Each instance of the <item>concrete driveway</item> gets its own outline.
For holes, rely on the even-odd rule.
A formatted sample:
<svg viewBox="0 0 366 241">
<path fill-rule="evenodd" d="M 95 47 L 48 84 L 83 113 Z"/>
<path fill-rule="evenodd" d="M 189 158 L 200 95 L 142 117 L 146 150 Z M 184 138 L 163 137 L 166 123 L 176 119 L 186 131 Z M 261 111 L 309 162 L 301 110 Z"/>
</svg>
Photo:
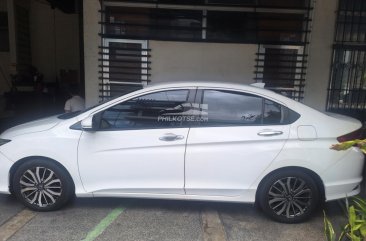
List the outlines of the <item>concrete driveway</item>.
<svg viewBox="0 0 366 241">
<path fill-rule="evenodd" d="M 251 205 L 241 204 L 171 201 L 134 199 L 102 198 L 80 198 L 61 210 L 53 212 L 36 213 L 26 209 L 11 196 L 0 195 L 0 240 L 23 241 L 29 241 L 33 240 L 42 241 L 98 240 L 165 241 L 225 241 L 268 240 L 295 241 L 324 240 L 323 229 L 323 218 L 321 210 L 310 220 L 305 223 L 293 225 L 276 223 L 268 219 L 258 210 Z M 334 222 L 336 227 L 345 220 L 337 202 L 330 202 L 325 205 L 326 212 Z"/>
</svg>

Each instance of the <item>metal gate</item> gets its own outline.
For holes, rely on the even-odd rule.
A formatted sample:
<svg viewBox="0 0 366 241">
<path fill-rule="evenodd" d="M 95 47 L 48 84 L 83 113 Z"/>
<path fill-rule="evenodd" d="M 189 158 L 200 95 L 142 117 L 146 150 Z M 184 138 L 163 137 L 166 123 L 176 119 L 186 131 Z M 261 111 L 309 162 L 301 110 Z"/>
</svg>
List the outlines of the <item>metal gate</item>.
<svg viewBox="0 0 366 241">
<path fill-rule="evenodd" d="M 366 2 L 363 0 L 339 0 L 339 7 L 337 12 L 336 31 L 334 39 L 331 74 L 328 90 L 327 105 L 327 110 L 352 116 L 364 121 L 366 120 L 366 43 Z"/>
</svg>

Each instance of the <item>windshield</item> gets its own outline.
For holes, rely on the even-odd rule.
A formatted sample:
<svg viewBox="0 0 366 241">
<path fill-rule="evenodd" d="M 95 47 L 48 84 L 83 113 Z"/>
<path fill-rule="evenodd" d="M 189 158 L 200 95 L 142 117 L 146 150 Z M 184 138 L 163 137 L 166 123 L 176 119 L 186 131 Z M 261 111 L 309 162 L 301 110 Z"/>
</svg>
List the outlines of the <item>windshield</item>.
<svg viewBox="0 0 366 241">
<path fill-rule="evenodd" d="M 111 98 L 103 101 L 95 105 L 85 109 L 86 110 L 80 111 L 70 112 L 64 113 L 56 117 L 59 119 L 65 120 L 66 119 L 70 119 L 79 115 L 88 111 L 109 101 L 119 97 L 118 95 L 117 97 Z"/>
<path fill-rule="evenodd" d="M 63 119 L 61 120 L 69 119 L 75 117 L 81 113 L 81 111 L 76 111 L 74 112 L 63 113 L 63 114 L 57 116 L 58 119 Z"/>
</svg>

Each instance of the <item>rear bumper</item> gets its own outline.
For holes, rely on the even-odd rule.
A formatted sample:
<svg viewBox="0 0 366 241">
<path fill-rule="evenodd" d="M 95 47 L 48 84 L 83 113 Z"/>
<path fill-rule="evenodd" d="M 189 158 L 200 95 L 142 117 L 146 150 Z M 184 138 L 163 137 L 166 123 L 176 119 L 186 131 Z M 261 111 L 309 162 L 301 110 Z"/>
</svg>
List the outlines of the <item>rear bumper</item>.
<svg viewBox="0 0 366 241">
<path fill-rule="evenodd" d="M 325 197 L 326 201 L 349 197 L 356 195 L 360 192 L 360 184 L 363 178 L 364 154 L 357 148 L 351 148 L 345 156 L 340 160 L 332 166 L 328 168 L 321 176 L 324 184 L 325 190 Z"/>
<path fill-rule="evenodd" d="M 361 189 L 360 184 L 363 178 L 359 178 L 352 181 L 335 184 L 326 186 L 325 185 L 326 201 L 329 201 L 342 198 L 349 197 L 359 194 Z"/>
</svg>

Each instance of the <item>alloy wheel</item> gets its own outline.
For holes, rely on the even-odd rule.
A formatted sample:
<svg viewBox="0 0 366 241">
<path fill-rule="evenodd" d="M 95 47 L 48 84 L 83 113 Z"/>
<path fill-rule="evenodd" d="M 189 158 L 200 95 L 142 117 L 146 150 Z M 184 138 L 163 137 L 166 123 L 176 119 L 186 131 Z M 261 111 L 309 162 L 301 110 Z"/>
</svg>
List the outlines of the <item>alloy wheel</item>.
<svg viewBox="0 0 366 241">
<path fill-rule="evenodd" d="M 62 192 L 62 183 L 58 176 L 50 169 L 43 167 L 38 166 L 33 168 L 26 170 L 22 175 L 20 179 L 20 190 L 21 194 L 26 202 L 30 204 L 35 205 L 39 207 L 43 207 L 50 206 L 56 203 L 57 199 L 61 196 Z"/>
<path fill-rule="evenodd" d="M 292 218 L 303 215 L 307 211 L 311 205 L 312 199 L 312 191 L 304 180 L 300 178 L 296 177 L 285 177 L 274 182 L 270 187 L 268 193 L 268 204 L 272 211 L 278 215 L 283 216 L 287 218 Z"/>
</svg>

